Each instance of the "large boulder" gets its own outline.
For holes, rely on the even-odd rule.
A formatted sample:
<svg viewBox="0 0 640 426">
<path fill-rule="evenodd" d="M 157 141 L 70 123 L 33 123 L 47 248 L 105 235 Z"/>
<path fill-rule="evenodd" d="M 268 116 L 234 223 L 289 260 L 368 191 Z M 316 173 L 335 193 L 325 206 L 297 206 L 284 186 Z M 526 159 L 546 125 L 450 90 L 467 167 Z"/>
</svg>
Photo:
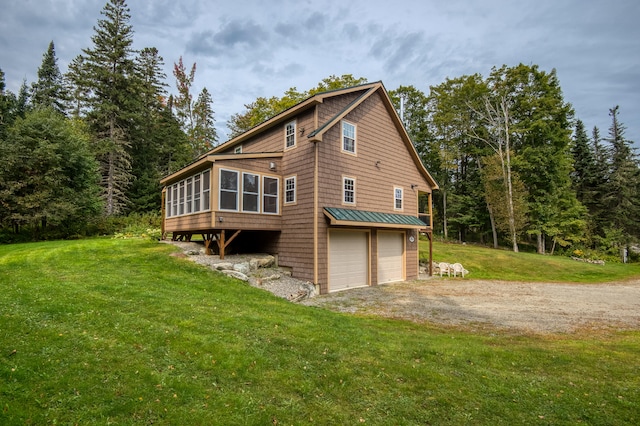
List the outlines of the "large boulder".
<svg viewBox="0 0 640 426">
<path fill-rule="evenodd" d="M 275 263 L 275 257 L 271 255 L 266 255 L 250 259 L 249 263 L 251 270 L 256 270 L 260 268 L 267 268 L 272 267 Z"/>
<path fill-rule="evenodd" d="M 249 279 L 248 276 L 238 271 L 232 270 L 222 270 L 221 272 L 228 276 L 239 279 L 243 281 L 247 281 L 248 283 Z"/>
<path fill-rule="evenodd" d="M 234 264 L 232 269 L 236 271 L 246 275 L 250 273 L 251 269 L 249 263 L 244 262 L 246 263 L 240 263 Z"/>
<path fill-rule="evenodd" d="M 217 263 L 213 265 L 216 270 L 224 271 L 225 270 L 233 270 L 234 268 L 234 264 L 230 262 L 220 262 L 222 263 Z"/>
</svg>

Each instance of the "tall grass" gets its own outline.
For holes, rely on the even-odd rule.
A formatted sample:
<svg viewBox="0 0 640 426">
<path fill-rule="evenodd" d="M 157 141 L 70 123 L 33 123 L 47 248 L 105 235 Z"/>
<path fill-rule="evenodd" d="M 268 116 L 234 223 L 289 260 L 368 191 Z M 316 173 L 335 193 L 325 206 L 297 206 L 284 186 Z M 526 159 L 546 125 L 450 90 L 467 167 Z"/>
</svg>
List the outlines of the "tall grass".
<svg viewBox="0 0 640 426">
<path fill-rule="evenodd" d="M 405 425 L 424 424 L 637 424 L 640 420 L 640 332 L 630 332 L 593 336 L 534 337 L 494 334 L 473 335 L 453 329 L 421 325 L 400 321 L 348 315 L 297 305 L 169 254 L 173 247 L 142 240 L 95 239 L 91 240 L 0 246 L 0 424 L 228 424 L 344 424 Z"/>
</svg>

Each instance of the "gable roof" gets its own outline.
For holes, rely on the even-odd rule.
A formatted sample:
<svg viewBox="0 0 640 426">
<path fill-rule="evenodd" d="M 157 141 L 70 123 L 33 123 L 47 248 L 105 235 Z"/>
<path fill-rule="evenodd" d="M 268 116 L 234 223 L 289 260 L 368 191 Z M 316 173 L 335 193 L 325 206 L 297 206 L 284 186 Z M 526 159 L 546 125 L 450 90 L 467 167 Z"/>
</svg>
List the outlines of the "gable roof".
<svg viewBox="0 0 640 426">
<path fill-rule="evenodd" d="M 439 188 L 436 182 L 424 166 L 382 82 L 371 83 L 323 92 L 314 95 L 241 134 L 214 148 L 199 158 L 201 159 L 213 154 L 219 153 L 242 143 L 248 139 L 274 126 L 280 125 L 306 110 L 324 102 L 326 99 L 351 93 L 363 92 L 341 111 L 324 123 L 319 123 L 319 127 L 308 134 L 307 138 L 314 143 L 321 142 L 325 133 L 347 115 L 375 93 L 379 93 L 385 107 L 413 160 L 419 171 L 434 190 Z"/>
</svg>

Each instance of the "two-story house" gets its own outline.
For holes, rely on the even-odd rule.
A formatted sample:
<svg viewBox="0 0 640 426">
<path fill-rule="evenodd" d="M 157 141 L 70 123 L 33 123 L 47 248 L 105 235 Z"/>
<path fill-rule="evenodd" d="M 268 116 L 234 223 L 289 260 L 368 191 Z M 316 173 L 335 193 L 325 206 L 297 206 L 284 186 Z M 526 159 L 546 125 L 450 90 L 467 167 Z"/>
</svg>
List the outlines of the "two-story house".
<svg viewBox="0 0 640 426">
<path fill-rule="evenodd" d="M 207 249 L 217 249 L 222 258 L 232 243 L 234 252 L 265 252 L 277 255 L 279 265 L 291 268 L 293 276 L 314 283 L 320 293 L 417 278 L 419 273 L 419 232 L 425 232 L 431 241 L 431 224 L 419 220 L 419 194 L 428 196 L 427 222 L 431 222 L 431 193 L 438 186 L 423 165 L 382 83 L 369 84 L 317 94 L 244 133 L 215 148 L 191 164 L 161 180 L 163 187 L 163 231 L 176 239 L 202 235 Z"/>
</svg>

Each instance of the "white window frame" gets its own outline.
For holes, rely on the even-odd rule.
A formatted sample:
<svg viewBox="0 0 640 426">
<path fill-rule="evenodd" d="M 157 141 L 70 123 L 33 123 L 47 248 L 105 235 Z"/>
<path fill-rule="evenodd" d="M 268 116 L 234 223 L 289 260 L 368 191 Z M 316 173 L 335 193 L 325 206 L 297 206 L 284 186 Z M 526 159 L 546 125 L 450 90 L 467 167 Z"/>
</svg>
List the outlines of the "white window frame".
<svg viewBox="0 0 640 426">
<path fill-rule="evenodd" d="M 357 138 L 357 130 L 356 125 L 347 121 L 342 121 L 341 132 L 341 151 L 349 154 L 356 155 L 357 151 L 356 144 Z M 347 139 L 351 141 L 352 145 L 352 150 L 346 148 Z M 347 131 L 353 128 L 353 134 L 347 134 Z"/>
<path fill-rule="evenodd" d="M 260 188 L 261 186 L 261 182 L 260 175 L 256 173 L 246 172 L 242 172 L 242 213 L 261 213 L 261 192 Z M 245 176 L 252 176 L 256 178 L 257 182 L 257 192 L 250 192 L 245 189 Z M 256 203 L 256 210 L 247 210 L 245 204 L 245 197 L 248 196 L 255 197 Z"/>
<path fill-rule="evenodd" d="M 179 197 L 178 202 L 178 211 L 179 215 L 184 215 L 185 213 L 185 180 L 181 180 L 178 185 L 178 193 Z"/>
<path fill-rule="evenodd" d="M 240 191 L 240 172 L 236 170 L 227 169 L 219 168 L 218 202 L 218 210 L 223 211 L 239 211 Z M 236 175 L 236 186 L 235 190 L 222 188 L 222 176 L 223 172 L 227 172 L 232 173 Z M 222 207 L 222 192 L 229 193 L 235 193 L 235 208 L 231 209 Z"/>
<path fill-rule="evenodd" d="M 297 178 L 294 174 L 294 176 L 289 176 L 284 179 L 284 204 L 288 205 L 297 204 Z M 292 200 L 289 199 L 290 192 L 292 195 Z"/>
<path fill-rule="evenodd" d="M 200 211 L 202 212 L 211 211 L 211 170 L 204 170 L 201 174 L 202 178 L 201 179 L 201 188 L 202 193 L 201 202 L 201 207 Z"/>
<path fill-rule="evenodd" d="M 178 183 L 176 183 L 171 187 L 173 192 L 172 201 L 172 216 L 178 216 Z"/>
<path fill-rule="evenodd" d="M 268 214 L 275 215 L 279 214 L 279 204 L 280 206 L 279 197 L 280 192 L 279 187 L 279 178 L 277 177 L 266 175 L 262 175 L 262 189 L 263 187 L 262 196 L 262 214 Z M 265 202 L 265 198 L 275 198 L 275 202 L 276 210 L 275 212 L 269 212 L 265 211 L 264 207 L 266 203 Z M 268 186 L 265 182 L 265 179 L 271 179 L 275 180 L 275 184 L 276 194 L 267 193 Z"/>
<path fill-rule="evenodd" d="M 165 194 L 165 217 L 170 218 L 168 217 L 172 217 L 172 210 L 171 212 L 172 204 L 172 186 L 168 186 L 166 189 Z"/>
<path fill-rule="evenodd" d="M 394 187 L 394 210 L 399 211 L 403 211 L 404 207 L 404 191 L 402 187 L 396 187 L 398 186 Z M 399 202 L 399 207 L 398 205 Z"/>
<path fill-rule="evenodd" d="M 201 174 L 199 173 L 193 176 L 194 193 L 193 198 L 193 209 L 194 213 L 200 212 L 201 210 L 202 183 Z"/>
<path fill-rule="evenodd" d="M 193 195 L 194 191 L 193 182 L 193 178 L 192 176 L 186 179 L 185 188 L 186 193 L 185 204 L 185 214 L 189 214 L 193 213 Z"/>
<path fill-rule="evenodd" d="M 297 143 L 296 136 L 296 132 L 297 124 L 295 120 L 285 124 L 284 129 L 284 142 L 285 150 L 290 149 L 296 147 Z"/>
<path fill-rule="evenodd" d="M 343 176 L 342 181 L 342 204 L 347 205 L 356 205 L 356 178 L 347 176 Z M 350 180 L 352 188 L 348 188 L 347 185 Z M 351 200 L 347 199 L 351 197 Z M 350 195 L 350 197 L 347 196 Z"/>
<path fill-rule="evenodd" d="M 211 184 L 210 179 L 210 168 L 203 171 L 187 177 L 171 185 L 167 186 L 166 205 L 166 218 L 172 217 L 183 216 L 203 212 L 210 211 L 210 188 Z"/>
<path fill-rule="evenodd" d="M 238 145 L 240 146 L 235 147 L 234 152 L 236 154 L 241 154 L 243 150 L 241 149 L 243 148 L 242 145 Z"/>
</svg>

